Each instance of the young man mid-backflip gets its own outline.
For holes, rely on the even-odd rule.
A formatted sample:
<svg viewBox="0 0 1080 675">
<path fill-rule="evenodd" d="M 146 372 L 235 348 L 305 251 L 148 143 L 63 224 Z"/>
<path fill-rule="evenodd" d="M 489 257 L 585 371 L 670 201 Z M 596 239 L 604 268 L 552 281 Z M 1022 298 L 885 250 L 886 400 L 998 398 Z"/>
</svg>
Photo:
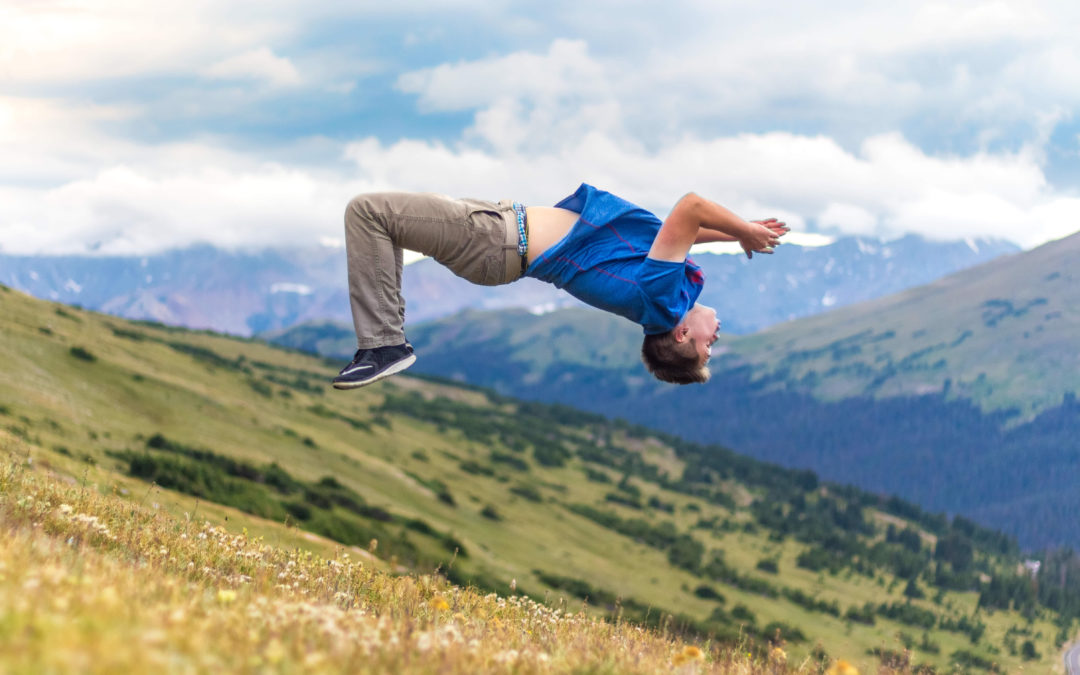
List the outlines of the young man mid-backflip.
<svg viewBox="0 0 1080 675">
<path fill-rule="evenodd" d="M 685 384 L 709 379 L 707 363 L 720 326 L 713 309 L 696 303 L 705 281 L 701 269 L 687 257 L 692 244 L 737 240 L 750 258 L 754 252 L 770 253 L 789 228 L 775 219 L 747 222 L 722 206 L 691 193 L 679 200 L 663 223 L 652 213 L 585 183 L 554 207 L 526 207 L 512 201 L 492 202 L 422 193 L 379 193 L 359 195 L 349 203 L 345 216 L 350 298 L 359 351 L 332 383 L 339 390 L 361 387 L 408 368 L 416 359 L 403 331 L 405 306 L 401 291 L 404 248 L 429 255 L 461 277 L 480 285 L 501 285 L 528 276 L 550 282 L 588 304 L 630 319 L 644 328 L 642 357 L 648 370 L 663 381 Z"/>
</svg>

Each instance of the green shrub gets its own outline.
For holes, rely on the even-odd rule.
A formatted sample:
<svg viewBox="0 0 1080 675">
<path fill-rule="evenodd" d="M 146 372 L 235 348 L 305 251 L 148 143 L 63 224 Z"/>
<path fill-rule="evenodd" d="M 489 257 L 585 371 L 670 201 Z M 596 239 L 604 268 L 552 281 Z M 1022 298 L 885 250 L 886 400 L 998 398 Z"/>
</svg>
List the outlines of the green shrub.
<svg viewBox="0 0 1080 675">
<path fill-rule="evenodd" d="M 119 453 L 121 458 L 127 460 L 129 474 L 148 482 L 152 482 L 166 489 L 170 489 L 236 508 L 254 515 L 274 520 L 283 520 L 286 512 L 282 505 L 276 500 L 260 485 L 230 476 L 222 467 L 210 463 L 193 461 L 177 457 L 165 457 L 143 453 Z"/>
<path fill-rule="evenodd" d="M 629 481 L 629 475 L 624 475 L 620 482 L 616 485 L 616 489 L 637 500 L 640 500 L 641 496 L 641 491 L 639 487 Z"/>
<path fill-rule="evenodd" d="M 763 628 L 761 633 L 765 638 L 778 641 L 782 640 L 794 643 L 806 642 L 806 635 L 799 629 L 780 621 L 772 621 Z"/>
<path fill-rule="evenodd" d="M 345 422 L 353 428 L 362 431 L 371 431 L 371 426 L 367 422 L 342 414 L 332 410 L 321 404 L 315 404 L 306 409 L 313 414 L 328 419 L 333 419 Z"/>
<path fill-rule="evenodd" d="M 582 580 L 571 577 L 551 574 L 538 570 L 533 570 L 533 572 L 541 582 L 555 589 L 564 591 L 579 598 L 586 599 L 595 604 L 610 606 L 614 606 L 618 600 L 614 593 L 600 589 L 595 589 L 588 583 Z"/>
<path fill-rule="evenodd" d="M 1040 656 L 1032 640 L 1029 639 L 1024 641 L 1021 647 L 1021 657 L 1026 661 L 1037 660 Z"/>
<path fill-rule="evenodd" d="M 98 359 L 91 352 L 80 346 L 72 346 L 69 350 L 69 354 L 73 357 L 91 363 L 96 361 Z"/>
<path fill-rule="evenodd" d="M 534 486 L 522 483 L 510 487 L 510 492 L 516 495 L 523 497 L 529 501 L 538 503 L 542 502 L 543 498 L 541 494 Z"/>
<path fill-rule="evenodd" d="M 494 476 L 495 472 L 491 467 L 479 463 L 473 460 L 467 460 L 460 462 L 459 466 L 462 471 L 475 475 Z"/>
<path fill-rule="evenodd" d="M 125 329 L 113 326 L 109 326 L 114 336 L 138 342 L 144 341 L 146 338 L 145 334 L 135 331 Z"/>
<path fill-rule="evenodd" d="M 854 622 L 869 626 L 873 626 L 876 622 L 874 610 L 872 603 L 867 603 L 861 608 L 853 606 L 848 609 L 844 616 L 845 619 Z"/>
<path fill-rule="evenodd" d="M 995 663 L 986 658 L 967 650 L 957 649 L 950 656 L 952 661 L 957 665 L 977 668 L 982 670 L 994 672 L 1000 672 Z"/>
<path fill-rule="evenodd" d="M 437 537 L 438 540 L 445 550 L 455 554 L 460 558 L 468 558 L 468 553 L 462 542 L 452 535 L 450 534 L 442 534 Z"/>
<path fill-rule="evenodd" d="M 208 348 L 200 346 L 179 342 L 168 342 L 167 345 L 175 351 L 185 354 L 208 365 L 233 370 L 238 370 L 239 366 L 238 362 L 226 358 Z"/>
<path fill-rule="evenodd" d="M 570 457 L 570 452 L 565 449 L 561 444 L 549 442 L 537 442 L 533 448 L 533 456 L 540 465 L 550 467 L 562 467 Z"/>
<path fill-rule="evenodd" d="M 726 598 L 714 588 L 712 586 L 701 584 L 694 591 L 695 595 L 700 598 L 709 600 L 713 600 L 721 603 L 726 602 Z"/>
<path fill-rule="evenodd" d="M 674 513 L 674 505 L 671 503 L 662 501 L 658 496 L 654 495 L 647 500 L 647 505 L 651 508 L 669 513 Z"/>
<path fill-rule="evenodd" d="M 894 602 L 890 604 L 881 603 L 876 610 L 878 615 L 907 625 L 921 627 L 927 629 L 933 628 L 937 622 L 936 616 L 933 612 L 908 603 Z"/>
<path fill-rule="evenodd" d="M 502 517 L 497 510 L 493 505 L 488 504 L 481 510 L 480 514 L 484 517 L 493 521 L 501 521 Z"/>
<path fill-rule="evenodd" d="M 687 570 L 695 574 L 699 573 L 704 552 L 704 546 L 688 534 L 680 534 L 674 541 L 668 551 L 669 562 L 676 567 Z"/>
<path fill-rule="evenodd" d="M 633 496 L 616 492 L 610 492 L 605 495 L 605 500 L 612 503 L 621 504 L 628 507 L 636 509 L 642 509 L 642 505 L 639 499 Z"/>
<path fill-rule="evenodd" d="M 778 566 L 778 561 L 774 558 L 765 558 L 758 561 L 756 565 L 756 569 L 771 574 L 778 574 L 779 571 Z"/>
<path fill-rule="evenodd" d="M 359 523 L 354 518 L 350 518 L 339 512 L 319 510 L 313 512 L 310 521 L 304 526 L 311 531 L 347 545 L 354 545 L 366 548 L 371 540 L 376 538 L 380 543 L 381 553 L 388 552 L 390 541 L 390 536 L 382 536 L 384 531 Z M 414 551 L 412 547 L 405 542 L 404 548 Z"/>
<path fill-rule="evenodd" d="M 594 469 L 588 466 L 584 466 L 583 469 L 587 480 L 599 483 L 611 483 L 612 479 L 603 471 Z"/>
<path fill-rule="evenodd" d="M 785 598 L 809 611 L 819 612 L 839 617 L 841 612 L 837 601 L 828 602 L 814 598 L 800 589 L 788 588 L 784 588 L 782 594 Z"/>
<path fill-rule="evenodd" d="M 285 508 L 292 517 L 299 521 L 306 521 L 310 519 L 312 515 L 312 509 L 307 503 L 295 501 L 288 501 L 283 503 Z"/>
<path fill-rule="evenodd" d="M 918 585 L 914 579 L 909 579 L 903 592 L 903 596 L 913 599 L 921 599 L 925 598 L 925 594 Z"/>
<path fill-rule="evenodd" d="M 273 395 L 273 389 L 266 383 L 253 377 L 249 377 L 245 381 L 251 389 L 256 393 L 266 398 L 271 398 Z"/>
<path fill-rule="evenodd" d="M 437 497 L 440 501 L 452 507 L 456 507 L 456 501 L 452 495 L 449 490 L 444 487 L 442 491 L 438 492 Z"/>
<path fill-rule="evenodd" d="M 516 456 L 493 450 L 490 454 L 490 461 L 505 464 L 518 471 L 528 471 L 530 468 L 528 462 Z"/>
<path fill-rule="evenodd" d="M 756 615 L 748 608 L 742 604 L 738 604 L 729 612 L 733 619 L 747 623 L 752 625 L 756 623 Z"/>
<path fill-rule="evenodd" d="M 931 640 L 928 633 L 924 632 L 917 648 L 922 652 L 930 654 L 940 654 L 941 648 L 939 644 Z"/>
</svg>

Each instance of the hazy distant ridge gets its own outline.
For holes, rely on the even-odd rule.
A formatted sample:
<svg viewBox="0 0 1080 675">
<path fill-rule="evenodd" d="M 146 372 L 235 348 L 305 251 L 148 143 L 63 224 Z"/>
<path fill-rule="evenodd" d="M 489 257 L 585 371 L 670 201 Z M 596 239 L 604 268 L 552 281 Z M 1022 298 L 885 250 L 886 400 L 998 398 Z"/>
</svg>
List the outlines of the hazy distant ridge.
<svg viewBox="0 0 1080 675">
<path fill-rule="evenodd" d="M 230 252 L 206 245 L 144 257 L 30 256 L 0 256 L 0 282 L 40 298 L 66 302 L 128 318 L 153 320 L 192 328 L 208 328 L 245 336 L 314 320 L 350 321 L 344 250 L 337 248 L 281 249 L 256 252 Z M 849 237 L 820 248 L 783 245 L 774 256 L 748 260 L 739 255 L 696 254 L 709 279 L 701 301 L 718 307 L 728 332 L 749 333 L 783 321 L 905 289 L 1018 249 L 1004 241 L 933 243 L 911 235 L 888 244 Z M 527 279 L 506 287 L 481 287 L 467 283 L 428 259 L 406 267 L 404 286 L 410 323 L 434 320 L 465 309 L 521 308 L 540 313 L 579 304 L 550 285 Z"/>
</svg>

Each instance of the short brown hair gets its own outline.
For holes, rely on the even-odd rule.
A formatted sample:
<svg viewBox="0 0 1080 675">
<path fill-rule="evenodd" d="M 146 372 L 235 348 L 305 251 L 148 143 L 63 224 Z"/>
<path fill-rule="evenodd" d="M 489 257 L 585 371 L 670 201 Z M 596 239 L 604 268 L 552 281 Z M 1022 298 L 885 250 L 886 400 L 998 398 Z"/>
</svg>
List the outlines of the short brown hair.
<svg viewBox="0 0 1080 675">
<path fill-rule="evenodd" d="M 650 373 L 662 381 L 678 384 L 703 383 L 709 380 L 710 372 L 706 364 L 701 361 L 694 338 L 682 343 L 676 342 L 674 330 L 665 333 L 645 335 L 642 346 L 642 359 Z"/>
</svg>

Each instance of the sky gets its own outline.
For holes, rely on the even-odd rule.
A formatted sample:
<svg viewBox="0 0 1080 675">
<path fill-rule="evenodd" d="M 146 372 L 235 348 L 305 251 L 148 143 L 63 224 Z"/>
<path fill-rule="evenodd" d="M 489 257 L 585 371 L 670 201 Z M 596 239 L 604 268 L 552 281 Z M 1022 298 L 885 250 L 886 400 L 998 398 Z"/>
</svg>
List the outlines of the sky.
<svg viewBox="0 0 1080 675">
<path fill-rule="evenodd" d="M 454 0 L 338 3 L 316 0 L 0 0 L 0 254 L 143 254 L 204 242 L 235 249 L 341 243 L 344 205 L 356 193 L 375 190 L 413 190 L 551 205 L 586 181 L 663 215 L 689 190 L 724 204 L 747 218 L 782 217 L 807 241 L 842 235 L 894 238 L 913 232 L 934 239 L 1003 238 L 1029 248 L 1080 230 L 1080 3 L 1063 1 L 981 2 L 834 1 L 829 3 L 696 1 L 668 2 Z"/>
</svg>

